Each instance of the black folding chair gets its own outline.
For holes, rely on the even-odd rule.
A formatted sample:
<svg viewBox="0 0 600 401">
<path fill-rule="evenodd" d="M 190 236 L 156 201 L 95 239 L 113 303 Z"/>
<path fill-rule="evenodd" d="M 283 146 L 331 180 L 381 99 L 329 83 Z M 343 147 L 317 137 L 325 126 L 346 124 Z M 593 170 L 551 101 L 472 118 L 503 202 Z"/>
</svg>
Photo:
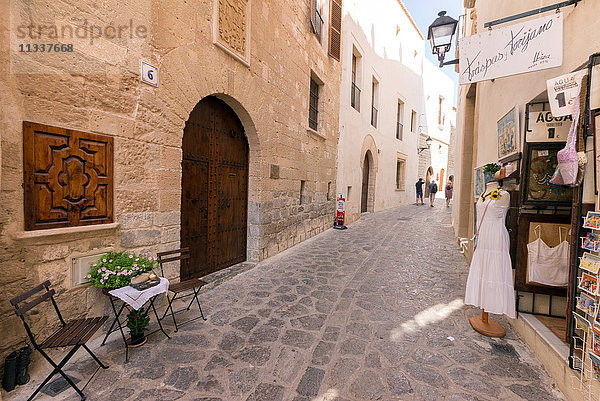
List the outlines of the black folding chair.
<svg viewBox="0 0 600 401">
<path fill-rule="evenodd" d="M 68 322 L 64 321 L 62 316 L 54 299 L 55 291 L 50 288 L 50 281 L 45 282 L 30 290 L 10 300 L 10 303 L 15 307 L 17 316 L 21 318 L 31 342 L 34 348 L 55 368 L 29 398 L 28 401 L 32 400 L 38 393 L 55 374 L 59 373 L 67 382 L 78 393 L 82 400 L 86 398 L 84 394 L 62 370 L 64 366 L 80 347 L 83 347 L 102 368 L 106 369 L 109 367 L 104 365 L 85 344 L 103 324 L 108 318 L 107 316 L 72 320 Z M 25 319 L 25 313 L 47 300 L 51 301 L 61 324 L 60 328 L 42 342 L 39 345 Z M 72 347 L 65 357 L 57 364 L 45 353 L 43 349 L 61 348 L 64 347 Z M 29 298 L 44 290 L 43 294 L 28 302 L 24 302 Z"/>
<path fill-rule="evenodd" d="M 172 299 L 167 293 L 168 305 L 161 319 L 164 319 L 170 310 L 176 333 L 178 330 L 178 325 L 175 318 L 175 314 L 190 309 L 195 299 L 199 308 L 200 316 L 186 321 L 179 324 L 182 325 L 201 318 L 206 321 L 200 303 L 197 297 L 201 287 L 209 283 L 199 278 L 183 279 L 176 283 L 169 283 L 169 292 L 173 293 Z M 163 266 L 165 263 L 178 261 L 182 264 L 187 264 L 187 268 L 184 267 L 181 271 L 189 271 L 190 261 L 190 253 L 189 248 L 183 248 L 176 250 L 156 253 L 161 270 L 161 274 L 164 278 L 164 270 Z M 181 297 L 178 299 L 183 299 L 189 296 L 193 297 L 186 308 L 174 312 L 172 304 L 178 295 L 189 290 L 193 290 L 192 292 Z"/>
</svg>

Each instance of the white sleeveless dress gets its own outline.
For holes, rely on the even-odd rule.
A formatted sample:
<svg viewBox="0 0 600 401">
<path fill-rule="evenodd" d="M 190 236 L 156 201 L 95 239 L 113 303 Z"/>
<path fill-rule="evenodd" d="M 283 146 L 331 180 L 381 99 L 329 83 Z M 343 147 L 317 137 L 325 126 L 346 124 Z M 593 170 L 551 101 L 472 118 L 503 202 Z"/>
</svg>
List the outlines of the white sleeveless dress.
<svg viewBox="0 0 600 401">
<path fill-rule="evenodd" d="M 485 201 L 479 200 L 476 205 L 479 230 L 476 248 L 471 263 L 466 287 L 465 304 L 471 305 L 482 308 L 486 312 L 497 314 L 504 314 L 512 318 L 516 318 L 515 307 L 515 299 L 512 269 L 510 255 L 510 244 L 509 235 L 505 225 L 505 218 L 509 206 L 499 206 L 497 202 L 488 197 Z"/>
</svg>

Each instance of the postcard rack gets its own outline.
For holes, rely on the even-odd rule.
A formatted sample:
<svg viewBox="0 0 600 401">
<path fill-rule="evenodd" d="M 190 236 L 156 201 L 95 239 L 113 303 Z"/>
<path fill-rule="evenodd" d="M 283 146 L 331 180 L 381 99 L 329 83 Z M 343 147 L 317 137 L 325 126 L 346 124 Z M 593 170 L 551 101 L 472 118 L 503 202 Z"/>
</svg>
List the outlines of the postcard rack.
<svg viewBox="0 0 600 401">
<path fill-rule="evenodd" d="M 574 386 L 586 396 L 586 400 L 600 400 L 600 280 L 599 276 L 600 264 L 600 212 L 591 211 L 585 216 L 582 227 L 590 231 L 580 238 L 581 254 L 578 258 L 576 300 L 573 316 L 574 322 L 574 329 L 571 341 L 572 350 L 570 363 L 572 368 L 580 373 Z"/>
</svg>

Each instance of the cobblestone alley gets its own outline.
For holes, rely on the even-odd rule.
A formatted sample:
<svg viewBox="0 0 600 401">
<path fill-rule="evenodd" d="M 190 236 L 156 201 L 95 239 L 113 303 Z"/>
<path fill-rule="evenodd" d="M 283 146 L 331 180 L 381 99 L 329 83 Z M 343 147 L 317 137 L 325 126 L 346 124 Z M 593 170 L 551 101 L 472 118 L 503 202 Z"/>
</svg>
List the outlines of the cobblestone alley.
<svg viewBox="0 0 600 401">
<path fill-rule="evenodd" d="M 141 348 L 130 351 L 130 362 L 124 365 L 124 350 L 117 334 L 113 334 L 107 346 L 98 349 L 99 356 L 111 364 L 108 370 L 98 372 L 85 390 L 89 400 L 180 400 L 214 401 L 237 400 L 257 401 L 362 400 L 560 400 L 564 399 L 531 352 L 515 334 L 504 319 L 499 320 L 508 331 L 505 339 L 495 340 L 479 335 L 471 329 L 467 319 L 480 311 L 462 304 L 468 267 L 455 242 L 450 224 L 450 211 L 440 204 L 434 208 L 409 205 L 374 214 L 367 214 L 345 231 L 330 230 L 265 261 L 203 294 L 201 299 L 208 321 L 196 321 L 173 333 L 173 326 L 166 326 L 173 339 L 168 340 L 157 333 Z M 87 379 L 96 367 L 89 357 L 67 369 L 73 376 Z M 42 394 L 37 399 L 79 399 L 71 388 L 53 398 Z M 16 400 L 29 393 L 29 389 L 21 389 Z"/>
</svg>

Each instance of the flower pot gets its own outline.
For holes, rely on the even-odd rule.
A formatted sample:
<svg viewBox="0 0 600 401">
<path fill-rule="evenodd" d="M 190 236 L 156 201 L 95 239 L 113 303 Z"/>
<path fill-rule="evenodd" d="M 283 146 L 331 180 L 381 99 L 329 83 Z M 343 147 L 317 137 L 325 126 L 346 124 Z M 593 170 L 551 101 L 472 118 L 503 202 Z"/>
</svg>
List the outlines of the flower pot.
<svg viewBox="0 0 600 401">
<path fill-rule="evenodd" d="M 467 9 L 475 7 L 476 0 L 464 0 L 463 5 L 464 3 L 464 8 L 468 8 Z"/>
<path fill-rule="evenodd" d="M 143 333 L 142 334 L 132 335 L 131 336 L 127 342 L 129 347 L 135 348 L 136 347 L 142 346 L 147 340 L 147 339 Z"/>
</svg>

